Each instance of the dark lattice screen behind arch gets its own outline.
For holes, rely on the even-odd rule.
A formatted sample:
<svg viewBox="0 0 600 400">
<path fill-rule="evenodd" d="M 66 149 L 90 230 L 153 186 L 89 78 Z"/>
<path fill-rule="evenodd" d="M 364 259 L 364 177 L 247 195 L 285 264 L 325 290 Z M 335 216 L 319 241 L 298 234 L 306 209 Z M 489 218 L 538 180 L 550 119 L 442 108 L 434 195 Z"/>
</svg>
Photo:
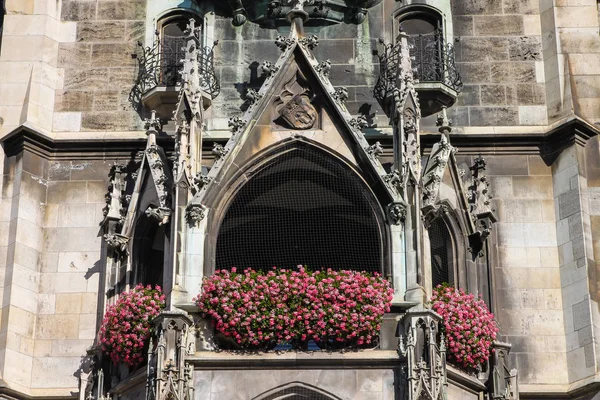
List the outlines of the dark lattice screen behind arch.
<svg viewBox="0 0 600 400">
<path fill-rule="evenodd" d="M 454 259 L 453 254 L 452 238 L 450 232 L 442 218 L 436 218 L 431 224 L 428 230 L 430 245 L 432 284 L 434 288 L 442 283 L 454 284 L 454 268 L 453 263 Z"/>
<path fill-rule="evenodd" d="M 287 268 L 304 265 L 312 270 L 325 268 L 362 270 L 382 273 L 383 247 L 379 211 L 365 185 L 352 169 L 321 150 L 299 148 L 286 151 L 268 163 L 241 188 L 227 210 L 218 233 L 216 252 L 216 269 L 244 268 L 267 269 L 272 267 Z"/>
</svg>

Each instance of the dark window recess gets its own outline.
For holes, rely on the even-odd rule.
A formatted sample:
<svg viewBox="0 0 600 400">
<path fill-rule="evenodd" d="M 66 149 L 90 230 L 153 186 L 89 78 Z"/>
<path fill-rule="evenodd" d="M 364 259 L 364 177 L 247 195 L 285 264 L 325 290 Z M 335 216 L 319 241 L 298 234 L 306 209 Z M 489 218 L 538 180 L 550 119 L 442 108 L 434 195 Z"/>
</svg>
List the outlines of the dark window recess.
<svg viewBox="0 0 600 400">
<path fill-rule="evenodd" d="M 441 284 L 446 283 L 454 285 L 454 276 L 452 241 L 450 233 L 445 223 L 441 218 L 436 218 L 431 224 L 428 230 L 430 243 L 432 282 L 432 287 L 434 288 Z"/>
<path fill-rule="evenodd" d="M 159 226 L 156 222 L 143 215 L 137 225 L 133 247 L 134 276 L 133 279 L 133 284 L 156 285 L 163 285 L 163 271 L 165 248 L 165 231 L 163 226 Z"/>
<path fill-rule="evenodd" d="M 329 268 L 376 272 L 382 272 L 382 238 L 378 215 L 379 211 L 371 203 L 371 195 L 357 176 L 346 166 L 319 150 L 293 149 L 274 159 L 253 176 L 239 191 L 227 210 L 218 234 L 216 250 L 216 269 L 244 268 L 267 269 L 273 267 L 288 268 L 303 264 L 312 270 Z"/>
<path fill-rule="evenodd" d="M 185 56 L 186 39 L 184 33 L 189 22 L 189 18 L 179 18 L 169 22 L 163 26 L 161 37 L 160 68 L 160 84 L 168 86 L 176 86 L 180 78 L 179 73 L 182 66 L 182 60 Z"/>
</svg>

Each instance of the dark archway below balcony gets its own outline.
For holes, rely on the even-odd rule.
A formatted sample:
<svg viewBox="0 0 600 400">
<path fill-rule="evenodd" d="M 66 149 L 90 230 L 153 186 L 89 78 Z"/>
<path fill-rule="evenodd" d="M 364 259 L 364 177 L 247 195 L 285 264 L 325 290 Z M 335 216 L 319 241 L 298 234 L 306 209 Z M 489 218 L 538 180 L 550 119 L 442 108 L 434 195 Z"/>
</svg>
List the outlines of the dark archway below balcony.
<svg viewBox="0 0 600 400">
<path fill-rule="evenodd" d="M 302 147 L 289 149 L 283 152 L 260 168 L 247 183 L 240 188 L 226 211 L 217 236 L 215 269 L 245 268 L 268 269 L 272 267 L 287 268 L 304 265 L 313 270 L 327 268 L 379 272 L 383 271 L 384 232 L 381 209 L 366 184 L 349 166 L 322 150 Z"/>
</svg>

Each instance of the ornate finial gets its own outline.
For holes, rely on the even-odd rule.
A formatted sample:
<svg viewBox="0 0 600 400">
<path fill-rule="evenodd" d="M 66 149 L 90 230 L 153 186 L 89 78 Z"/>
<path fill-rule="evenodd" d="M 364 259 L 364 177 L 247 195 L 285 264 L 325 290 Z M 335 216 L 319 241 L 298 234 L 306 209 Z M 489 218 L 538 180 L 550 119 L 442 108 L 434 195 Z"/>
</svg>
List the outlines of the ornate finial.
<svg viewBox="0 0 600 400">
<path fill-rule="evenodd" d="M 205 175 L 200 172 L 194 177 L 193 182 L 196 187 L 198 191 L 211 182 L 212 179 Z"/>
<path fill-rule="evenodd" d="M 325 77 L 328 77 L 331 69 L 331 61 L 328 59 L 319 64 L 316 68 L 316 71 L 321 75 Z"/>
<path fill-rule="evenodd" d="M 274 75 L 279 69 L 279 67 L 275 65 L 268 61 L 264 61 L 261 66 L 262 72 L 268 77 L 270 77 Z"/>
<path fill-rule="evenodd" d="M 341 104 L 345 104 L 348 98 L 348 91 L 346 87 L 337 87 L 332 95 L 333 98 Z"/>
</svg>

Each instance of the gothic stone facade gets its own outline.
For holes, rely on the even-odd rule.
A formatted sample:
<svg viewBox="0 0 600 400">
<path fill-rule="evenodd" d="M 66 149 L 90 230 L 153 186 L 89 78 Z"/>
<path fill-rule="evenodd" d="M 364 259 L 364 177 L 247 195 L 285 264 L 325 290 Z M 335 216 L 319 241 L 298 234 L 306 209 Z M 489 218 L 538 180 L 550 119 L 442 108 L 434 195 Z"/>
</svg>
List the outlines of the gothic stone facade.
<svg viewBox="0 0 600 400">
<path fill-rule="evenodd" d="M 184 123 L 168 113 L 181 100 L 165 91 L 149 97 L 139 78 L 146 54 L 137 45 L 164 47 L 165 21 L 175 15 L 192 14 L 199 25 L 201 46 L 214 47 L 214 69 L 221 94 L 202 92 L 194 127 L 196 149 L 186 150 L 188 169 L 201 174 L 226 162 L 218 144 L 246 162 L 268 146 L 305 137 L 338 155 L 356 170 L 378 179 L 378 171 L 388 172 L 403 159 L 393 150 L 406 126 L 397 127 L 385 104 L 372 95 L 381 73 L 377 39 L 396 44 L 399 26 L 420 17 L 442 34 L 436 40 L 453 47 L 452 54 L 463 86 L 416 83 L 422 114 L 417 133 L 425 171 L 430 153 L 445 137 L 458 151 L 450 161 L 455 173 L 441 176 L 436 196 L 460 214 L 462 189 L 455 178 L 464 169 L 463 190 L 469 185 L 470 168 L 480 155 L 484 157 L 497 221 L 482 249 L 483 256 L 473 261 L 465 239 L 454 247 L 459 285 L 485 296 L 500 323 L 500 341 L 513 344 L 507 363 L 518 370 L 518 391 L 521 398 L 595 398 L 600 367 L 600 277 L 600 143 L 598 137 L 600 118 L 600 41 L 597 2 L 592 0 L 433 0 L 305 2 L 154 0 L 5 0 L 0 59 L 0 136 L 3 148 L 0 211 L 0 378 L 0 396 L 11 398 L 83 398 L 91 369 L 87 350 L 93 347 L 104 309 L 118 294 L 120 283 L 134 281 L 133 263 L 115 263 L 114 250 L 102 237 L 112 229 L 106 221 L 107 192 L 109 217 L 136 219 L 126 196 L 132 193 L 137 169 L 144 171 L 146 147 L 158 143 L 171 184 L 182 173 L 171 169 L 182 157 L 176 147 L 177 129 Z M 398 320 L 430 295 L 432 282 L 426 242 L 414 248 L 421 262 L 409 263 L 411 242 L 404 238 L 406 221 L 392 221 L 385 215 L 389 237 L 383 269 L 392 276 L 396 296 L 392 313 L 387 316 L 380 349 L 355 353 L 296 353 L 253 355 L 218 353 L 201 347 L 185 356 L 194 371 L 192 382 L 196 399 L 234 399 L 277 398 L 288 393 L 310 393 L 311 398 L 372 399 L 407 398 L 394 334 Z M 219 221 L 214 212 L 227 190 L 188 198 L 171 212 L 169 225 L 183 227 L 170 236 L 185 243 L 167 256 L 163 275 L 170 311 L 184 311 L 199 290 L 201 278 L 215 268 L 214 251 Z M 294 65 L 306 77 L 292 83 L 310 88 L 323 100 L 314 112 L 300 99 L 307 114 L 295 126 L 270 124 L 278 105 L 258 99 L 261 115 L 247 99 L 248 88 L 273 99 L 282 93 L 284 78 L 270 84 L 265 60 L 287 71 Z M 479 380 L 448 367 L 448 399 L 474 399 L 495 392 Z M 106 377 L 114 397 L 145 398 L 145 369 L 131 376 Z M 188 230 L 183 216 L 190 200 L 205 217 Z M 302 32 L 294 34 L 294 19 L 285 16 L 293 9 L 309 14 Z M 444 104 L 453 126 L 440 134 L 435 120 Z M 115 192 L 115 165 L 123 165 L 123 193 Z M 242 152 L 239 138 L 254 134 L 253 151 Z M 345 86 L 345 105 L 327 94 Z M 312 59 L 328 62 L 325 74 L 316 74 Z M 427 242 L 427 234 L 417 214 L 413 226 Z M 144 126 L 154 107 L 162 121 Z M 298 40 L 318 35 L 318 47 Z M 451 58 L 438 47 L 435 54 L 446 62 Z M 278 36 L 297 40 L 284 46 Z M 318 128 L 304 126 L 317 117 Z M 244 115 L 255 119 L 251 130 Z M 175 186 L 163 190 L 170 197 Z"/>
</svg>

